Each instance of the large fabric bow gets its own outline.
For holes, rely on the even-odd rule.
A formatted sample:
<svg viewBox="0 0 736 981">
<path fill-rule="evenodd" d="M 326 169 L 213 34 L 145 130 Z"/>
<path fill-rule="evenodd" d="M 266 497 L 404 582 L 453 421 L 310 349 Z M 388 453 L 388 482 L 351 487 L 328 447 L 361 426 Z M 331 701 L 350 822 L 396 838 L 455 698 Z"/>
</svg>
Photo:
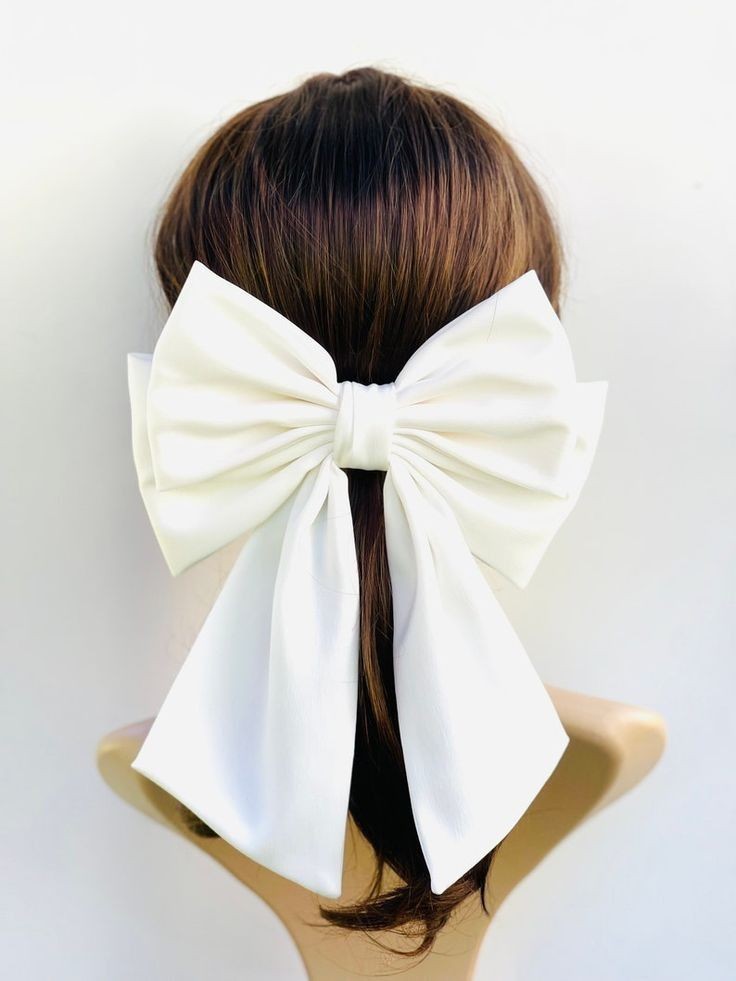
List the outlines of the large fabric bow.
<svg viewBox="0 0 736 981">
<path fill-rule="evenodd" d="M 394 666 L 399 725 L 414 820 L 435 893 L 441 893 L 493 848 L 515 825 L 553 771 L 569 740 L 553 704 L 481 570 L 486 565 L 523 588 L 574 503 L 588 474 L 602 424 L 607 382 L 578 383 L 566 334 L 533 269 L 442 327 L 417 349 L 391 384 L 338 383 L 333 359 L 319 343 L 269 306 L 195 261 L 152 353 L 127 355 L 134 458 L 145 508 L 173 576 L 250 531 L 132 766 L 180 800 L 229 843 L 264 866 L 326 897 L 339 898 L 356 721 L 359 644 L 359 583 L 346 468 L 384 470 L 383 498 L 394 615 Z"/>
</svg>

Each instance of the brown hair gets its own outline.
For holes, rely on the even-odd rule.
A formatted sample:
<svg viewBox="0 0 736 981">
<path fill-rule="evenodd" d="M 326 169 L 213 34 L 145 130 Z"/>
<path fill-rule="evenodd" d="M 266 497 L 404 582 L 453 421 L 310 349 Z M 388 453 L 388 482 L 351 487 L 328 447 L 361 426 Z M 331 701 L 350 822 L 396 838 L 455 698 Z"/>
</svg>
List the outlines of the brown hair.
<svg viewBox="0 0 736 981">
<path fill-rule="evenodd" d="M 198 151 L 176 183 L 164 207 L 156 230 L 155 259 L 165 296 L 172 305 L 195 258 L 272 306 L 320 342 L 333 356 L 339 380 L 390 383 L 416 348 L 440 327 L 530 269 L 535 269 L 552 305 L 558 308 L 562 259 L 559 237 L 543 194 L 508 141 L 479 114 L 453 96 L 374 67 L 362 67 L 340 75 L 321 73 L 308 78 L 294 89 L 244 109 L 221 126 Z M 392 604 L 382 511 L 383 471 L 347 470 L 360 575 L 361 636 L 358 720 L 350 800 L 351 817 L 376 852 L 377 868 L 372 890 L 362 901 L 347 907 L 320 907 L 324 920 L 348 929 L 372 931 L 399 930 L 420 938 L 414 954 L 428 951 L 456 905 L 477 891 L 481 899 L 495 849 L 440 896 L 434 896 L 413 821 L 398 730 L 392 666 Z M 388 867 L 405 883 L 383 891 L 383 873 Z"/>
</svg>

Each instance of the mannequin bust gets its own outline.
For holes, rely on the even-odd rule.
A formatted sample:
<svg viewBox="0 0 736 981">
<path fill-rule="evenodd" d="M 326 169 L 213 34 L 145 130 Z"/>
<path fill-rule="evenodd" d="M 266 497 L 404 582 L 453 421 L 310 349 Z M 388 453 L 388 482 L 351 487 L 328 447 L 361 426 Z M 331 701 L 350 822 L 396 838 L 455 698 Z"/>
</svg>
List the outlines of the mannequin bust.
<svg viewBox="0 0 736 981">
<path fill-rule="evenodd" d="M 651 711 L 547 686 L 571 742 L 556 769 L 520 821 L 497 848 L 485 893 L 490 916 L 484 913 L 476 896 L 457 909 L 428 956 L 414 960 L 388 953 L 366 935 L 333 927 L 320 920 L 320 897 L 256 864 L 219 838 L 201 837 L 189 830 L 176 800 L 130 767 L 153 721 L 138 722 L 110 733 L 99 742 L 97 760 L 102 777 L 121 798 L 201 848 L 274 909 L 299 949 L 309 981 L 336 981 L 348 978 L 375 978 L 393 972 L 424 981 L 470 981 L 481 943 L 496 910 L 517 884 L 529 874 L 555 846 L 587 818 L 637 785 L 656 764 L 665 747 L 666 731 L 663 719 Z M 342 903 L 350 901 L 364 890 L 372 876 L 374 859 L 369 845 L 351 821 L 347 824 Z M 389 947 L 410 949 L 414 944 L 391 935 L 375 938 Z"/>
</svg>

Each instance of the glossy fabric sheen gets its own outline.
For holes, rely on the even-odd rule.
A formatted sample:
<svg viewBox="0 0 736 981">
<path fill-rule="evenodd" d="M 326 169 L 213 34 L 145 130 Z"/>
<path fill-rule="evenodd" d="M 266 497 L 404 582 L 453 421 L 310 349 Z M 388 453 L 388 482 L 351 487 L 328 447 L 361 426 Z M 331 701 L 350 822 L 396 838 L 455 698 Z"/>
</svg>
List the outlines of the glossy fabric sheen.
<svg viewBox="0 0 736 981">
<path fill-rule="evenodd" d="M 128 354 L 133 453 L 143 501 L 166 563 L 174 576 L 249 531 L 235 563 L 132 765 L 191 809 L 229 843 L 264 866 L 324 896 L 339 899 L 355 733 L 359 650 L 359 580 L 345 468 L 386 470 L 383 494 L 394 616 L 394 660 L 398 714 L 413 815 L 434 893 L 442 892 L 499 843 L 518 821 L 555 768 L 569 740 L 546 690 L 480 569 L 486 565 L 523 588 L 577 499 L 591 467 L 603 419 L 607 382 L 578 383 L 565 332 L 533 269 L 448 323 L 417 348 L 390 386 L 338 382 L 332 357 L 318 342 L 263 302 L 195 261 L 152 354 Z"/>
</svg>

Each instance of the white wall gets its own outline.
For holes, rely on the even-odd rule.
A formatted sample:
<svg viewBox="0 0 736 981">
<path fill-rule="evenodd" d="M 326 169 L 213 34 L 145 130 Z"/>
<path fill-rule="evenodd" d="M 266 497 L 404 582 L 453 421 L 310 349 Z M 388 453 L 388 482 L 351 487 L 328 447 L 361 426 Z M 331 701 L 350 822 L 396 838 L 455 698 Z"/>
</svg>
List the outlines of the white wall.
<svg viewBox="0 0 736 981">
<path fill-rule="evenodd" d="M 217 562 L 170 579 L 139 500 L 129 447 L 125 353 L 149 349 L 162 319 L 148 257 L 150 222 L 174 174 L 215 124 L 245 104 L 285 89 L 310 73 L 372 63 L 414 74 L 471 101 L 513 137 L 554 198 L 573 258 L 565 314 L 582 379 L 609 378 L 608 416 L 597 460 L 582 499 L 525 592 L 506 595 L 506 606 L 542 676 L 550 683 L 659 710 L 667 718 L 671 738 L 665 758 L 646 782 L 563 844 L 511 898 L 489 933 L 478 975 L 482 981 L 723 981 L 736 975 L 733 941 L 734 791 L 734 355 L 736 320 L 733 6 L 708 0 L 695 5 L 651 0 L 605 5 L 580 2 L 428 5 L 315 3 L 252 5 L 214 0 L 198 6 L 153 0 L 118 5 L 44 2 L 16 6 L 2 61 L 2 342 L 3 533 L 2 805 L 3 976 L 36 981 L 300 979 L 299 959 L 272 913 L 200 854 L 120 803 L 98 778 L 93 759 L 97 738 L 112 728 L 155 714 L 217 585 Z"/>
</svg>

